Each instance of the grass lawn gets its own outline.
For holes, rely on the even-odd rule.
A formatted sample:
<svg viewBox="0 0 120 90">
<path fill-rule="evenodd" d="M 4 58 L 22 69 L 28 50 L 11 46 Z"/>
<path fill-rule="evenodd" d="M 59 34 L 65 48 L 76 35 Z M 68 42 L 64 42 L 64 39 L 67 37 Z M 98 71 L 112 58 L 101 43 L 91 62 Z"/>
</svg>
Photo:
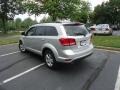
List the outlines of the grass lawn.
<svg viewBox="0 0 120 90">
<path fill-rule="evenodd" d="M 109 47 L 120 48 L 120 36 L 94 36 L 93 39 L 93 44 L 96 46 L 100 46 Z"/>
<path fill-rule="evenodd" d="M 19 37 L 15 37 L 13 38 L 8 38 L 2 39 L 4 38 L 1 39 L 0 37 L 0 45 L 4 45 L 9 44 L 18 43 Z"/>
<path fill-rule="evenodd" d="M 20 32 L 9 32 L 6 34 L 2 34 L 4 33 L 0 32 L 0 38 L 4 37 L 2 38 L 7 37 L 16 35 L 20 35 Z"/>
<path fill-rule="evenodd" d="M 20 33 L 18 32 L 8 32 L 8 34 L 4 34 L 0 32 L 0 45 L 3 45 L 17 43 L 18 42 Z"/>
</svg>

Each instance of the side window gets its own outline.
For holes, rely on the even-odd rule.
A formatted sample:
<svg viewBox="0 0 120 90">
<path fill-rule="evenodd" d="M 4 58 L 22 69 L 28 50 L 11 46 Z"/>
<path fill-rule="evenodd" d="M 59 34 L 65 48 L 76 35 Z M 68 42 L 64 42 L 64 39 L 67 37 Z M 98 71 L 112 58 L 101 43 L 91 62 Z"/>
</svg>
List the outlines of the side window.
<svg viewBox="0 0 120 90">
<path fill-rule="evenodd" d="M 33 27 L 31 28 L 27 31 L 26 36 L 35 36 L 36 29 L 37 28 Z"/>
<path fill-rule="evenodd" d="M 41 36 L 45 35 L 45 27 L 43 26 L 40 26 L 36 27 L 36 34 L 37 36 Z"/>
<path fill-rule="evenodd" d="M 58 33 L 55 27 L 47 26 L 45 28 L 45 35 L 48 36 L 58 36 Z"/>
</svg>

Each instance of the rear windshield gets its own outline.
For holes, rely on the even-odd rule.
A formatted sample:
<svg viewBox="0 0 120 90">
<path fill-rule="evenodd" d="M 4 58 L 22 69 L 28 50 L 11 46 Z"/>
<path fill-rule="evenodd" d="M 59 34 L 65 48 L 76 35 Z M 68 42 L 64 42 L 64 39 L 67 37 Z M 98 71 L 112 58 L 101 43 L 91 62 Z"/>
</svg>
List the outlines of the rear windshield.
<svg viewBox="0 0 120 90">
<path fill-rule="evenodd" d="M 84 36 L 88 34 L 89 33 L 87 29 L 84 25 L 76 25 L 72 24 L 74 25 L 68 24 L 70 25 L 64 25 L 64 27 L 68 36 L 79 36 L 84 35 Z"/>
<path fill-rule="evenodd" d="M 99 29 L 109 28 L 109 24 L 100 24 L 95 27 Z"/>
</svg>

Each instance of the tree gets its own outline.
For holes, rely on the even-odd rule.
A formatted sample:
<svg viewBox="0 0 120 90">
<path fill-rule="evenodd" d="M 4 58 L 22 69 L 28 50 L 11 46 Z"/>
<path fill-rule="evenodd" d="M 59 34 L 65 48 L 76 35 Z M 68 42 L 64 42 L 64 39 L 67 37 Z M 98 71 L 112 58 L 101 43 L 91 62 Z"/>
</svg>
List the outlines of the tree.
<svg viewBox="0 0 120 90">
<path fill-rule="evenodd" d="M 6 23 L 8 23 L 7 28 L 7 29 L 12 31 L 16 29 L 16 28 L 14 20 L 10 20 Z"/>
<path fill-rule="evenodd" d="M 72 13 L 70 18 L 72 19 L 70 20 L 82 22 L 84 23 L 88 23 L 87 22 L 89 18 L 89 15 L 91 10 L 90 9 L 90 4 L 88 2 L 82 1 L 81 2 L 81 6 L 82 4 L 81 8 L 76 9 L 76 10 L 72 16 Z"/>
<path fill-rule="evenodd" d="M 2 26 L 2 22 L 0 18 L 0 33 L 2 31 L 3 27 Z"/>
<path fill-rule="evenodd" d="M 33 14 L 38 15 L 42 13 L 46 14 L 50 14 L 48 15 L 51 17 L 52 21 L 56 21 L 58 19 L 71 19 L 72 21 L 76 20 L 74 21 L 81 21 L 86 22 L 88 17 L 89 6 L 87 2 L 80 0 L 31 0 L 33 1 L 27 0 L 29 1 L 25 2 L 25 6 L 27 10 L 30 14 Z"/>
<path fill-rule="evenodd" d="M 120 15 L 120 0 L 110 0 L 109 2 L 109 6 L 111 10 L 111 17 L 114 24 L 116 24 L 120 23 L 120 17 L 119 19 Z"/>
<path fill-rule="evenodd" d="M 17 18 L 15 21 L 15 28 L 19 30 L 21 29 L 21 24 L 22 22 L 20 18 Z"/>
<path fill-rule="evenodd" d="M 48 23 L 52 22 L 52 18 L 49 16 L 50 17 L 45 17 L 39 22 L 42 23 Z"/>
<path fill-rule="evenodd" d="M 35 0 L 30 1 L 32 0 L 26 0 L 28 1 L 24 2 L 24 4 L 23 4 L 26 11 L 30 14 L 35 14 L 35 17 L 39 15 L 41 14 L 42 10 L 42 5 L 39 0 L 39 2 L 35 2 L 37 1 Z M 35 18 L 35 19 L 36 19 L 37 18 Z"/>
<path fill-rule="evenodd" d="M 45 0 L 44 4 L 44 8 L 45 12 L 49 14 L 52 18 L 52 21 L 56 21 L 58 19 L 68 19 L 72 18 L 72 17 L 81 6 L 81 4 L 80 0 Z"/>
<path fill-rule="evenodd" d="M 30 18 L 25 19 L 21 24 L 21 27 L 25 29 L 28 28 L 30 27 L 28 26 L 30 26 L 37 23 L 37 21 L 34 21 Z"/>
<path fill-rule="evenodd" d="M 4 30 L 2 31 L 5 33 L 7 33 L 7 21 L 11 19 L 13 19 L 13 17 L 17 14 L 22 13 L 24 10 L 22 6 L 22 1 L 24 0 L 0 0 L 0 18 L 3 24 L 4 25 L 2 25 Z"/>
<path fill-rule="evenodd" d="M 94 11 L 93 14 L 90 15 L 92 15 L 91 18 L 91 19 L 93 23 L 98 23 L 96 24 L 100 23 L 104 23 L 115 24 L 119 24 L 120 22 L 120 17 L 119 19 L 120 13 L 120 0 L 109 0 L 109 2 L 103 3 L 100 5 L 96 6 Z"/>
</svg>

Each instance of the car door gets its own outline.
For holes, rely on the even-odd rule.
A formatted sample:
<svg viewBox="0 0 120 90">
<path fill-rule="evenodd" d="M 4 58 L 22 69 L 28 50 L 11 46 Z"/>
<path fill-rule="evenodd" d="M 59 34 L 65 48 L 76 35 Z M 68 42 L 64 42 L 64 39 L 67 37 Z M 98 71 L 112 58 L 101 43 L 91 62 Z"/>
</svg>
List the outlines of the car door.
<svg viewBox="0 0 120 90">
<path fill-rule="evenodd" d="M 30 49 L 34 49 L 35 45 L 34 44 L 34 40 L 36 36 L 36 27 L 31 27 L 26 33 L 25 37 L 24 38 L 24 44 L 26 48 Z"/>
<path fill-rule="evenodd" d="M 42 45 L 44 44 L 45 40 L 45 26 L 37 26 L 36 29 L 36 37 L 34 39 L 34 49 L 40 52 L 41 52 Z"/>
</svg>

